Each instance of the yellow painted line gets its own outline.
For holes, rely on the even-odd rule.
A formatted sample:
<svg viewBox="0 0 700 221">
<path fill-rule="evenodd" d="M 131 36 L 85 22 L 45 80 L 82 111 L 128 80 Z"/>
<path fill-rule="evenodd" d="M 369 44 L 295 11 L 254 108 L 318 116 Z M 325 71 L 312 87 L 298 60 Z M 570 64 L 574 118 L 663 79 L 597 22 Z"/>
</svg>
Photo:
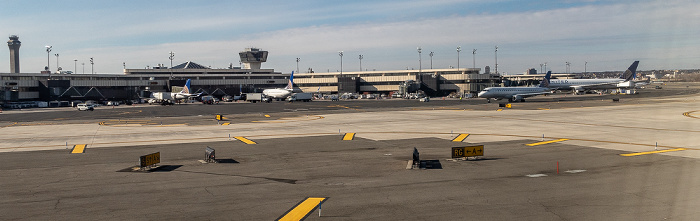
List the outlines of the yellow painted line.
<svg viewBox="0 0 700 221">
<path fill-rule="evenodd" d="M 528 144 L 525 145 L 529 146 L 534 146 L 546 144 L 558 142 L 569 140 L 570 139 L 558 139 L 556 140 L 547 141 Z"/>
<path fill-rule="evenodd" d="M 353 140 L 355 135 L 355 133 L 347 133 L 343 136 L 342 140 Z"/>
<path fill-rule="evenodd" d="M 497 109 L 497 111 L 502 111 L 504 109 Z"/>
<path fill-rule="evenodd" d="M 269 115 L 263 115 L 267 118 L 269 118 L 271 116 Z"/>
<path fill-rule="evenodd" d="M 297 221 L 302 220 L 306 218 L 318 207 L 328 198 L 322 197 L 309 197 L 302 201 L 292 208 L 279 218 L 276 220 L 281 221 Z"/>
<path fill-rule="evenodd" d="M 620 154 L 620 156 L 634 156 L 650 154 L 658 153 L 671 152 L 675 151 L 679 151 L 688 150 L 685 148 L 678 148 L 674 149 L 660 150 L 656 151 L 642 152 L 634 153 L 624 154 Z"/>
<path fill-rule="evenodd" d="M 231 124 L 228 122 L 226 123 L 221 124 L 224 126 L 229 125 Z"/>
<path fill-rule="evenodd" d="M 452 142 L 461 142 L 466 139 L 469 135 L 470 134 L 461 134 L 459 135 L 452 140 Z"/>
<path fill-rule="evenodd" d="M 244 143 L 249 144 L 257 144 L 257 143 L 244 137 L 233 137 L 236 139 Z"/>
<path fill-rule="evenodd" d="M 537 108 L 540 110 L 549 110 L 551 109 L 545 108 Z"/>
<path fill-rule="evenodd" d="M 84 153 L 85 149 L 87 145 L 88 144 L 77 144 L 79 145 L 74 145 L 73 150 L 72 148 L 71 154 L 80 153 Z"/>
</svg>

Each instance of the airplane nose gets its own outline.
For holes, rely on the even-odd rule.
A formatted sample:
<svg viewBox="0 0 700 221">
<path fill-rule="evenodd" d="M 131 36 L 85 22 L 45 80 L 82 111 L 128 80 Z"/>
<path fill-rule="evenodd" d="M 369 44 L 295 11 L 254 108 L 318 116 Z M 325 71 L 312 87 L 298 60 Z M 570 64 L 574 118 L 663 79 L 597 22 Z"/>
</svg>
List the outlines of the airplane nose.
<svg viewBox="0 0 700 221">
<path fill-rule="evenodd" d="M 486 92 L 481 91 L 483 92 L 479 92 L 477 96 L 478 97 L 482 97 L 482 95 Z"/>
</svg>

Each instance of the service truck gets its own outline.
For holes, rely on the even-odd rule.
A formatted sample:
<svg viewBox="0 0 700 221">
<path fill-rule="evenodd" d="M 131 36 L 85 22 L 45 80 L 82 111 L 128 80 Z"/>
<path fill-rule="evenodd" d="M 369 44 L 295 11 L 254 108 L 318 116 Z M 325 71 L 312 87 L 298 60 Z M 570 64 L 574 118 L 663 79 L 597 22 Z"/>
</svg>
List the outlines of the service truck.
<svg viewBox="0 0 700 221">
<path fill-rule="evenodd" d="M 245 99 L 246 101 L 254 103 L 259 102 L 270 102 L 270 99 L 266 97 L 261 93 L 246 93 L 245 95 L 244 93 Z"/>
<path fill-rule="evenodd" d="M 313 96 L 313 94 L 309 93 L 295 93 L 291 95 L 286 99 L 290 102 L 299 101 L 308 102 L 312 100 Z"/>
</svg>

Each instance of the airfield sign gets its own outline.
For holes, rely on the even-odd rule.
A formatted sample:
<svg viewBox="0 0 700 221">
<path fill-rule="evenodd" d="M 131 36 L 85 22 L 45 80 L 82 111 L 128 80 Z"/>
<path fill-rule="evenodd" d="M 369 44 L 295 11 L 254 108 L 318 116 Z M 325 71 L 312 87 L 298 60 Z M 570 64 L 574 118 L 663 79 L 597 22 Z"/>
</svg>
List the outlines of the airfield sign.
<svg viewBox="0 0 700 221">
<path fill-rule="evenodd" d="M 471 157 L 479 156 L 483 156 L 484 154 L 484 145 L 479 145 L 477 146 L 456 147 L 452 147 L 452 158 Z"/>
<path fill-rule="evenodd" d="M 142 168 L 160 163 L 160 152 L 150 154 L 141 156 L 140 159 L 140 165 Z"/>
</svg>

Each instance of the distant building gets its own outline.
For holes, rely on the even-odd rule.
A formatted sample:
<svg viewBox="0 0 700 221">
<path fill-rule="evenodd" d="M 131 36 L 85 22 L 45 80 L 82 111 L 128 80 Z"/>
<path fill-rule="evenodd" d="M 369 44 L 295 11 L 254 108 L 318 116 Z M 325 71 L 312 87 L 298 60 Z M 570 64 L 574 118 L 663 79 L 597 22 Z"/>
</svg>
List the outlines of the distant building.
<svg viewBox="0 0 700 221">
<path fill-rule="evenodd" d="M 529 68 L 531 69 L 526 69 L 528 70 L 524 73 L 527 75 L 535 75 L 537 74 L 537 70 L 534 68 Z"/>
</svg>

